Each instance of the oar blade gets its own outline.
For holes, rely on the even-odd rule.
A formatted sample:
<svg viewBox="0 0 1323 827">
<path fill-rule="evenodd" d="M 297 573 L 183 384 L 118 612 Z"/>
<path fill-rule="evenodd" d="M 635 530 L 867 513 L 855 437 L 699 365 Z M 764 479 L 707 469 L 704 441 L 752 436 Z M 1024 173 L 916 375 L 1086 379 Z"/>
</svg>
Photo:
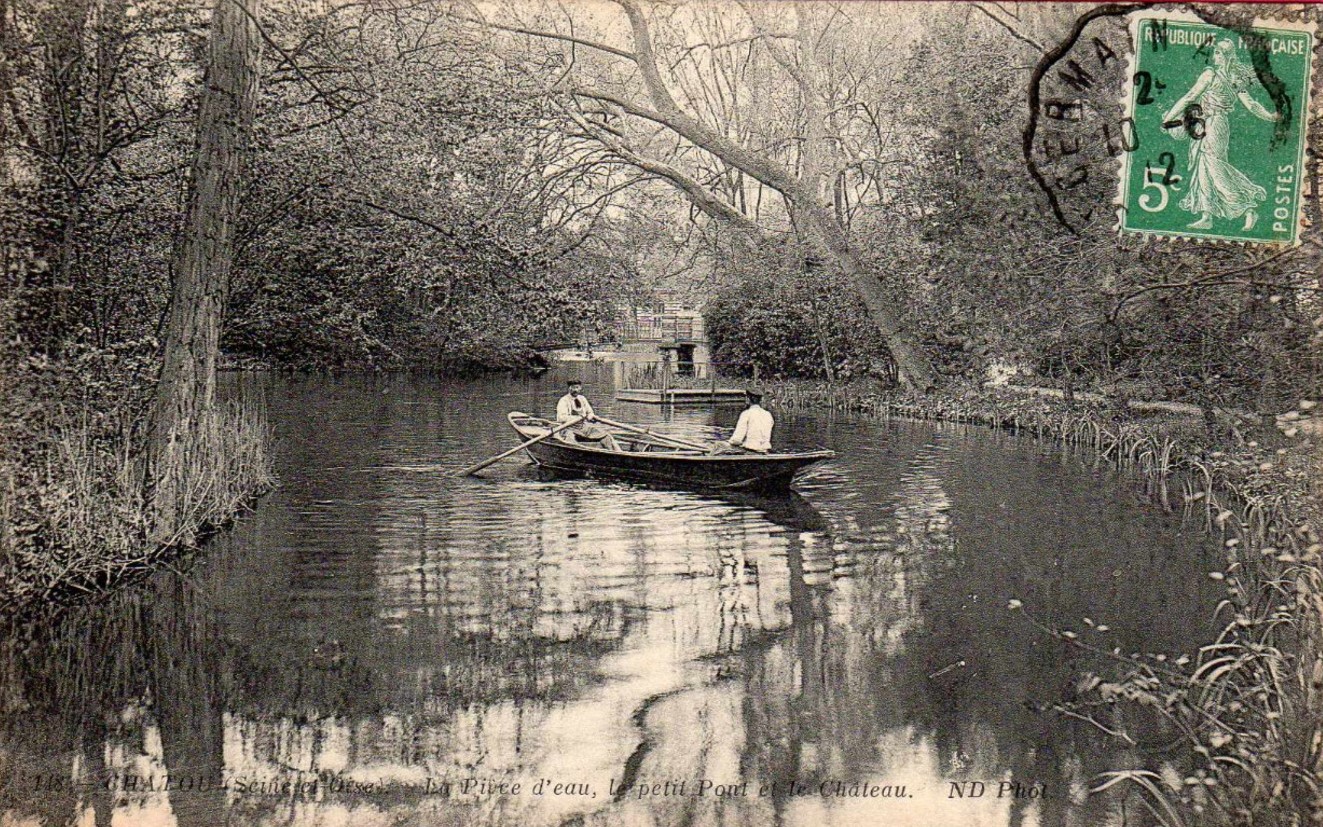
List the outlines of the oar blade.
<svg viewBox="0 0 1323 827">
<path fill-rule="evenodd" d="M 497 462 L 521 451 L 529 446 L 542 441 L 560 432 L 580 423 L 585 417 L 576 417 L 550 429 L 546 432 L 524 442 L 516 447 L 476 464 L 455 472 L 453 476 L 458 477 L 471 476 Z"/>
</svg>

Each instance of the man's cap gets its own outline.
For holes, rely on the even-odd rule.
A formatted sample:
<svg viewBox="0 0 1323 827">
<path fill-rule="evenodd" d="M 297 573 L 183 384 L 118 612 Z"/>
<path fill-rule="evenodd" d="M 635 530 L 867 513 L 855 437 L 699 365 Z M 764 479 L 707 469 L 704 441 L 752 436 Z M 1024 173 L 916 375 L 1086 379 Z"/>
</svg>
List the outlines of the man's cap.
<svg viewBox="0 0 1323 827">
<path fill-rule="evenodd" d="M 764 391 L 760 388 L 745 388 L 745 393 L 746 397 L 755 401 L 760 401 L 764 395 Z"/>
<path fill-rule="evenodd" d="M 577 379 L 571 379 L 567 381 L 567 387 L 582 386 L 582 381 Z"/>
</svg>

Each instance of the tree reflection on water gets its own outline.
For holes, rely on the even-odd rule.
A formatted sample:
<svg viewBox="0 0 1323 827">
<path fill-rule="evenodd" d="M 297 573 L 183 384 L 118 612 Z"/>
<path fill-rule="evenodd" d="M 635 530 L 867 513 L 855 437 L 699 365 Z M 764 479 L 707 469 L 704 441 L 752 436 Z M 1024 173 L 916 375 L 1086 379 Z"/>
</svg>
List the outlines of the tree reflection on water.
<svg viewBox="0 0 1323 827">
<path fill-rule="evenodd" d="M 482 483 L 458 483 L 400 460 L 445 425 L 370 394 L 347 394 L 335 414 L 346 421 L 387 424 L 366 455 L 363 440 L 314 441 L 316 424 L 294 419 L 284 488 L 197 563 L 65 614 L 56 624 L 5 636 L 0 809 L 10 821 L 55 825 L 130 817 L 184 825 L 370 823 L 465 824 L 853 824 L 1125 824 L 1119 799 L 1084 795 L 1095 773 L 1123 766 L 1159 766 L 1163 756 L 1123 753 L 1094 728 L 1052 712 L 1080 671 L 1099 666 L 1004 609 L 1012 596 L 1061 624 L 1106 617 L 1126 651 L 1174 651 L 1202 633 L 1215 594 L 1189 594 L 1204 564 L 1199 541 L 1132 499 L 1128 484 L 1040 446 L 983 432 L 894 423 L 836 427 L 832 437 L 843 458 L 804 485 L 805 496 L 727 499 L 590 481 L 543 481 L 518 470 Z M 951 782 L 985 781 L 992 790 L 980 799 L 950 799 Z M 998 782 L 1047 789 L 1046 798 L 995 796 Z M 553 796 L 552 783 L 575 785 Z"/>
</svg>

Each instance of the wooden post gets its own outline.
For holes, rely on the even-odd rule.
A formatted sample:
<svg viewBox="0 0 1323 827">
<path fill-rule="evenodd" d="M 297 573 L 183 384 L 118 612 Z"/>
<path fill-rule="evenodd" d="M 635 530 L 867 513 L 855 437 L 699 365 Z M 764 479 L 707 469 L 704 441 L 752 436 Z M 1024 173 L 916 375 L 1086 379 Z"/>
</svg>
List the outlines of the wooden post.
<svg viewBox="0 0 1323 827">
<path fill-rule="evenodd" d="M 667 400 L 667 395 L 669 388 L 670 366 L 670 360 L 669 351 L 663 350 L 661 353 L 661 383 L 660 402 L 664 404 Z"/>
</svg>

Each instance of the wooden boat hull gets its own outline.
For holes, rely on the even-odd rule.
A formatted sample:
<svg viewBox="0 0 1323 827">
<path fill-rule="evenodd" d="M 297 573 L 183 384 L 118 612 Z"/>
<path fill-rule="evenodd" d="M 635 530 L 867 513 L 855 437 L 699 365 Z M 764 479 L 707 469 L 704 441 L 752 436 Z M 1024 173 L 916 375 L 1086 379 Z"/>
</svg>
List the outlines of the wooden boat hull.
<svg viewBox="0 0 1323 827">
<path fill-rule="evenodd" d="M 544 468 L 577 475 L 627 479 L 690 488 L 722 490 L 786 491 L 800 470 L 836 455 L 830 450 L 782 454 L 745 454 L 715 455 L 656 446 L 657 450 L 609 451 L 590 444 L 573 444 L 552 437 L 526 447 L 526 452 L 535 463 Z M 522 439 L 526 440 L 546 432 L 550 422 L 516 412 L 509 415 L 511 425 Z"/>
</svg>

